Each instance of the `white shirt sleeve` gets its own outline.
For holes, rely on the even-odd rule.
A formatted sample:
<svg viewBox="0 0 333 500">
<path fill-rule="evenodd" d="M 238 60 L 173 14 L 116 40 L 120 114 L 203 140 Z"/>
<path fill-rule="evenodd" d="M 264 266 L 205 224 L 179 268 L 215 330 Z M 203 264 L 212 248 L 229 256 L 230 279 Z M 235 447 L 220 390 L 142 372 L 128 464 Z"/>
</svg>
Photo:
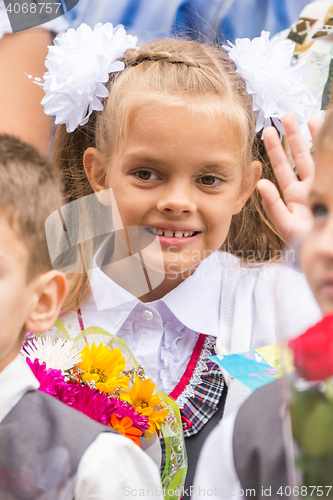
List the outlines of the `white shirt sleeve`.
<svg viewBox="0 0 333 500">
<path fill-rule="evenodd" d="M 118 500 L 140 496 L 156 499 L 163 499 L 162 488 L 158 468 L 148 456 L 135 444 L 128 438 L 114 433 L 102 432 L 87 449 L 81 459 L 78 469 L 75 493 L 76 500 Z"/>
<path fill-rule="evenodd" d="M 192 500 L 197 500 L 208 496 L 212 496 L 226 500 L 230 499 L 237 500 L 243 498 L 241 487 L 234 465 L 233 452 L 233 432 L 236 413 L 222 420 L 209 435 L 201 451 L 194 479 L 194 484 L 192 488 Z"/>
</svg>

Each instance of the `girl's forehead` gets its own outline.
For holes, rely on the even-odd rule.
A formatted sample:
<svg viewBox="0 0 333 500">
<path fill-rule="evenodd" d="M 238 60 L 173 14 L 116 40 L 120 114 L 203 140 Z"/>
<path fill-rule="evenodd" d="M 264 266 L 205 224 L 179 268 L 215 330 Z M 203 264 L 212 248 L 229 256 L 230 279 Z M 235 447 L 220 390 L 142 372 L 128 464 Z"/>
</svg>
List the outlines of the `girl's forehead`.
<svg viewBox="0 0 333 500">
<path fill-rule="evenodd" d="M 127 135 L 132 136 L 136 135 L 142 138 L 147 138 L 149 142 L 153 142 L 152 137 L 156 137 L 163 141 L 170 141 L 178 144 L 180 140 L 187 142 L 193 142 L 194 138 L 198 145 L 202 143 L 214 145 L 221 144 L 226 142 L 239 145 L 239 133 L 230 122 L 229 117 L 220 113 L 207 113 L 205 110 L 184 105 L 182 106 L 165 106 L 145 108 L 140 109 L 133 116 L 127 127 Z"/>
<path fill-rule="evenodd" d="M 139 116 L 148 118 L 157 114 L 161 114 L 176 113 L 183 116 L 184 119 L 190 119 L 195 116 L 205 116 L 213 119 L 217 118 L 227 120 L 234 118 L 229 105 L 225 100 L 218 96 L 181 96 L 173 96 L 166 93 L 153 96 L 148 100 L 146 96 L 134 104 L 132 110 L 132 118 Z"/>
<path fill-rule="evenodd" d="M 108 134 L 111 141 L 108 150 L 113 157 L 122 155 L 130 149 L 138 147 L 158 150 L 163 154 L 168 155 L 176 149 L 182 154 L 204 154 L 211 156 L 225 151 L 234 155 L 231 163 L 240 162 L 245 168 L 252 160 L 252 141 L 249 135 L 249 124 L 245 110 L 237 109 L 234 104 L 217 96 L 188 96 L 151 93 L 150 98 L 140 95 L 119 110 L 118 119 L 114 114 L 114 120 L 108 121 L 112 128 Z M 162 153 L 163 147 L 168 149 Z"/>
<path fill-rule="evenodd" d="M 328 197 L 333 200 L 333 148 L 325 148 L 317 152 L 316 164 L 316 168 L 315 175 L 312 187 L 310 193 L 310 198 L 321 198 Z"/>
<path fill-rule="evenodd" d="M 206 120 L 188 120 L 180 121 L 181 114 L 171 112 L 164 116 L 160 114 L 152 115 L 146 120 L 134 120 L 128 131 L 127 138 L 117 154 L 117 164 L 125 168 L 133 166 L 159 170 L 171 174 L 193 175 L 206 172 L 221 173 L 230 178 L 240 171 L 242 163 L 238 141 L 233 139 L 227 128 L 219 123 L 212 123 Z"/>
</svg>

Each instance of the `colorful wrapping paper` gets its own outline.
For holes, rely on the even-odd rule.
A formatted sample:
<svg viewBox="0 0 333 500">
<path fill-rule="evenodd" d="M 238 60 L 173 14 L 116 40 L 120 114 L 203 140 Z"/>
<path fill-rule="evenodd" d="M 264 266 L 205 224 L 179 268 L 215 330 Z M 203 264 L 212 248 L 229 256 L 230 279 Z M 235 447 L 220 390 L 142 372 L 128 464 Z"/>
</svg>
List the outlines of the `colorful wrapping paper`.
<svg viewBox="0 0 333 500">
<path fill-rule="evenodd" d="M 214 355 L 209 358 L 216 363 L 233 378 L 238 380 L 253 392 L 255 390 L 281 377 L 282 371 L 280 361 L 280 355 L 279 346 L 275 344 L 246 352 L 227 355 Z"/>
</svg>

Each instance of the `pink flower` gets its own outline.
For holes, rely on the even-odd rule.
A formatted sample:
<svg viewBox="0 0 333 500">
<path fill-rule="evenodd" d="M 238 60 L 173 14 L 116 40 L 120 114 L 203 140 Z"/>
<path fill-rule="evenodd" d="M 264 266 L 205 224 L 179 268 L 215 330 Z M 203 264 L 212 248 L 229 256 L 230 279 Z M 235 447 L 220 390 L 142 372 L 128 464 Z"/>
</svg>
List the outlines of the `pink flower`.
<svg viewBox="0 0 333 500">
<path fill-rule="evenodd" d="M 33 373 L 39 382 L 40 384 L 39 390 L 53 396 L 57 395 L 56 386 L 59 384 L 65 384 L 64 376 L 62 375 L 60 370 L 46 369 L 46 364 L 44 363 L 40 364 L 38 359 L 35 359 L 33 363 L 29 358 L 26 358 L 26 361 L 30 367 Z"/>
<path fill-rule="evenodd" d="M 124 401 L 119 400 L 115 400 L 116 406 L 116 410 L 115 412 L 117 417 L 121 419 L 125 417 L 129 417 L 133 422 L 132 426 L 144 431 L 149 428 L 149 422 L 148 417 L 141 414 L 134 409 L 134 408 Z"/>
<path fill-rule="evenodd" d="M 57 384 L 55 388 L 55 392 L 54 396 L 58 399 L 65 404 L 69 406 L 73 406 L 75 402 L 75 395 L 77 391 L 76 386 L 73 384 L 69 384 L 65 382 L 63 383 Z"/>
<path fill-rule="evenodd" d="M 133 423 L 132 425 L 143 432 L 149 428 L 149 422 L 148 417 L 141 414 L 126 402 L 112 398 L 86 385 L 82 385 L 65 381 L 65 377 L 62 375 L 61 370 L 46 369 L 46 363 L 40 363 L 38 359 L 33 362 L 28 358 L 25 359 L 40 384 L 39 390 L 48 394 L 56 398 L 65 404 L 83 413 L 94 420 L 106 425 L 110 423 L 112 414 L 115 414 L 120 420 L 128 416 Z"/>
<path fill-rule="evenodd" d="M 89 387 L 85 385 L 84 386 L 78 385 L 72 385 L 73 389 L 74 403 L 69 405 L 83 413 L 89 417 L 97 421 L 106 425 L 110 422 L 111 414 L 115 412 L 116 407 L 114 401 L 107 396 L 97 390 L 93 390 Z"/>
</svg>

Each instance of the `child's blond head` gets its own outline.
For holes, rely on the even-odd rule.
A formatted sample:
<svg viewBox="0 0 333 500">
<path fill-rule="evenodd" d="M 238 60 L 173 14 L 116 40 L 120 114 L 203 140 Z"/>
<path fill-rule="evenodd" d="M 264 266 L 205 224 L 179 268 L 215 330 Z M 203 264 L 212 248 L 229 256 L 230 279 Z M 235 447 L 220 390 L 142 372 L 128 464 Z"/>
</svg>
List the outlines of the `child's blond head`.
<svg viewBox="0 0 333 500">
<path fill-rule="evenodd" d="M 111 91 L 103 112 L 98 114 L 96 122 L 96 147 L 104 155 L 109 156 L 113 154 L 125 138 L 129 126 L 138 112 L 144 109 L 157 108 L 161 106 L 174 107 L 187 106 L 191 111 L 200 110 L 213 118 L 219 116 L 237 136 L 244 167 L 252 161 L 252 148 L 255 135 L 255 122 L 252 107 L 252 99 L 247 92 L 245 83 L 235 70 L 235 65 L 225 53 L 214 47 L 180 39 L 167 39 L 148 43 L 139 50 L 128 50 L 123 58 L 127 69 L 120 73 L 114 80 Z"/>
<path fill-rule="evenodd" d="M 318 136 L 315 141 L 316 170 L 309 197 L 309 206 L 313 216 L 313 225 L 311 230 L 303 242 L 301 248 L 301 267 L 306 276 L 315 297 L 320 307 L 323 314 L 332 314 L 333 310 L 333 163 L 332 159 L 333 123 L 333 113 L 331 110 L 327 115 Z"/>
<path fill-rule="evenodd" d="M 181 106 L 185 105 L 194 110 L 199 109 L 214 117 L 218 115 L 230 125 L 230 129 L 238 136 L 240 152 L 245 166 L 251 162 L 255 137 L 255 119 L 252 107 L 252 98 L 247 92 L 245 82 L 236 71 L 236 66 L 225 52 L 216 47 L 180 39 L 164 39 L 144 44 L 140 50 L 127 50 L 122 60 L 125 62 L 125 70 L 116 74 L 111 72 L 109 81 L 107 85 L 110 91 L 109 97 L 104 100 L 104 108 L 102 112 L 94 112 L 87 125 L 79 128 L 72 134 L 67 134 L 65 126 L 59 126 L 55 141 L 54 156 L 62 165 L 67 188 L 66 193 L 70 200 L 93 192 L 87 181 L 80 152 L 90 146 L 94 146 L 108 158 L 115 154 L 121 142 L 125 140 L 127 129 L 139 110 L 153 108 L 160 106 Z"/>
<path fill-rule="evenodd" d="M 83 167 L 83 155 L 87 148 L 95 147 L 107 161 L 112 160 L 125 139 L 129 127 L 139 111 L 167 107 L 187 107 L 191 113 L 200 110 L 213 120 L 220 117 L 237 139 L 242 167 L 243 182 L 247 182 L 247 169 L 253 160 L 258 158 L 258 142 L 255 132 L 255 119 L 252 100 L 246 89 L 246 83 L 236 70 L 236 66 L 224 51 L 219 48 L 196 42 L 178 39 L 163 39 L 143 45 L 139 50 L 127 50 L 123 57 L 125 68 L 121 73 L 111 73 L 107 87 L 110 95 L 103 101 L 104 110 L 100 112 L 93 112 L 87 124 L 77 128 L 73 133 L 67 134 L 65 124 L 58 127 L 54 147 L 54 157 L 63 172 L 67 202 L 94 193 Z M 229 233 L 223 248 L 236 254 L 245 260 L 254 261 L 268 260 L 274 257 L 276 252 L 281 249 L 283 243 L 270 223 L 263 210 L 256 190 L 245 205 L 241 213 L 233 217 Z M 81 296 L 78 305 L 84 299 L 86 278 L 78 276 L 71 283 Z M 272 172 L 268 166 L 263 165 L 263 176 L 275 180 Z M 69 299 L 68 306 L 74 306 Z"/>
<path fill-rule="evenodd" d="M 17 236 L 26 246 L 29 256 L 29 261 L 27 278 L 29 280 L 38 274 L 52 268 L 47 245 L 45 231 L 45 220 L 51 213 L 62 205 L 62 195 L 60 178 L 57 168 L 37 152 L 35 148 L 10 135 L 0 134 L 0 214 L 5 216 Z"/>
</svg>

